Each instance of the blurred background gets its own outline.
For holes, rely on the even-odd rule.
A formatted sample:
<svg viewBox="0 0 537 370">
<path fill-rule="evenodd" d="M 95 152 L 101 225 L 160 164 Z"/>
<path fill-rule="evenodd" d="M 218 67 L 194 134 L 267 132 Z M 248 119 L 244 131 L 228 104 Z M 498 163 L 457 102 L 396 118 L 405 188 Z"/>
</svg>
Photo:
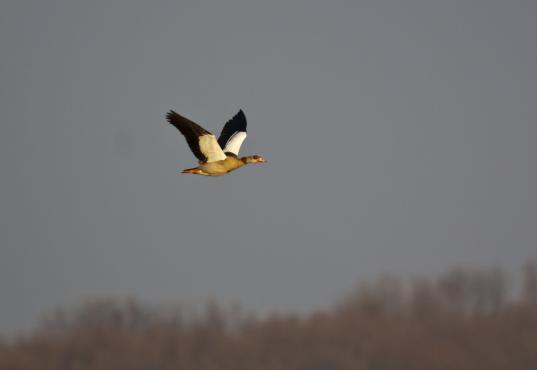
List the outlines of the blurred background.
<svg viewBox="0 0 537 370">
<path fill-rule="evenodd" d="M 519 273 L 537 254 L 537 145 L 537 47 L 537 3 L 529 1 L 300 1 L 70 1 L 4 0 L 0 5 L 0 109 L 2 113 L 0 143 L 0 298 L 0 335 L 10 338 L 33 331 L 40 318 L 56 309 L 102 298 L 141 300 L 149 305 L 216 302 L 225 306 L 239 304 L 244 310 L 265 317 L 279 311 L 306 314 L 328 309 L 359 285 L 385 273 L 411 280 L 418 276 L 438 277 L 456 267 L 496 269 L 512 277 L 506 285 L 517 298 L 523 289 Z M 243 169 L 221 178 L 179 175 L 179 170 L 197 163 L 182 136 L 163 119 L 167 110 L 174 109 L 215 133 L 242 107 L 248 119 L 249 134 L 241 153 L 263 155 L 270 163 Z"/>
</svg>

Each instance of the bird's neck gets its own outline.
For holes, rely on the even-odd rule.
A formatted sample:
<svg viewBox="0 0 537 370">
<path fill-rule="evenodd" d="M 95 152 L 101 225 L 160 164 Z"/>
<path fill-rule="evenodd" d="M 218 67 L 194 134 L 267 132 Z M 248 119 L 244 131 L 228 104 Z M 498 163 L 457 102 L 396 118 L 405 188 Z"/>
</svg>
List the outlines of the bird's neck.
<svg viewBox="0 0 537 370">
<path fill-rule="evenodd" d="M 240 161 L 244 163 L 242 164 L 248 164 L 253 162 L 252 157 L 253 156 L 246 156 L 241 158 L 240 157 Z"/>
</svg>

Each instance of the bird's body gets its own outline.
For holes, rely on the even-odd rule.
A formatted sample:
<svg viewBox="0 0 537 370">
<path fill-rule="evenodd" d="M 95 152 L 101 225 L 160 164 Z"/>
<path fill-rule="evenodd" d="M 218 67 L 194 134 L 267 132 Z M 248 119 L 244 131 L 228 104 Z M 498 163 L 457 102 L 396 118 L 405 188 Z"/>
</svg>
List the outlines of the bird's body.
<svg viewBox="0 0 537 370">
<path fill-rule="evenodd" d="M 228 173 L 245 165 L 246 163 L 240 158 L 232 156 L 227 156 L 224 160 L 220 160 L 220 161 L 200 163 L 198 167 L 183 170 L 182 173 L 188 173 L 204 175 L 209 176 L 220 176 Z"/>
<path fill-rule="evenodd" d="M 246 118 L 241 109 L 231 120 L 226 123 L 218 140 L 217 141 L 215 136 L 197 124 L 173 111 L 169 111 L 166 116 L 168 122 L 177 128 L 184 136 L 192 152 L 199 159 L 199 166 L 183 170 L 182 173 L 195 174 L 207 176 L 221 176 L 250 163 L 263 163 L 267 162 L 261 156 L 257 155 L 248 156 L 240 158 L 238 154 L 240 147 L 246 136 Z"/>
</svg>

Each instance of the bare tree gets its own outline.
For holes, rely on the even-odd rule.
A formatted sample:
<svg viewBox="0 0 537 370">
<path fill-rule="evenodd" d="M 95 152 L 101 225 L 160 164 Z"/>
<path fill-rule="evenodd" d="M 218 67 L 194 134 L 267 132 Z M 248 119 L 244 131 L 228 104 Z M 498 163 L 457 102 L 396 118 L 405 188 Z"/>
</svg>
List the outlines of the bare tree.
<svg viewBox="0 0 537 370">
<path fill-rule="evenodd" d="M 450 271 L 439 279 L 437 283 L 440 294 L 444 301 L 444 305 L 452 310 L 468 313 L 490 313 L 499 309 L 505 302 L 507 295 L 507 276 L 500 268 L 495 267 L 484 269 L 469 269 L 457 268 Z"/>
</svg>

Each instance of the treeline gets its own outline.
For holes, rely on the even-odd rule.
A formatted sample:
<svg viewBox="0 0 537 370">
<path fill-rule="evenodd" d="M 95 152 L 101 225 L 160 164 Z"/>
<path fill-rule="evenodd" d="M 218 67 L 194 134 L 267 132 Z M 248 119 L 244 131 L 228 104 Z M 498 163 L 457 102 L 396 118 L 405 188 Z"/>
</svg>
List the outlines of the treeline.
<svg viewBox="0 0 537 370">
<path fill-rule="evenodd" d="M 87 303 L 77 308 L 57 311 L 47 316 L 31 336 L 0 342 L 0 370 L 170 370 L 174 369 L 197 370 L 399 370 L 530 370 L 537 369 L 537 261 L 532 261 L 522 269 L 522 279 L 511 280 L 498 268 L 474 269 L 454 269 L 434 279 L 422 278 L 406 281 L 386 275 L 371 283 L 363 284 L 329 310 L 307 314 L 275 314 L 260 319 L 234 308 L 223 308 L 215 303 L 208 303 L 203 310 L 190 310 L 183 307 L 154 307 L 131 300 L 124 301 L 104 300 Z"/>
</svg>

